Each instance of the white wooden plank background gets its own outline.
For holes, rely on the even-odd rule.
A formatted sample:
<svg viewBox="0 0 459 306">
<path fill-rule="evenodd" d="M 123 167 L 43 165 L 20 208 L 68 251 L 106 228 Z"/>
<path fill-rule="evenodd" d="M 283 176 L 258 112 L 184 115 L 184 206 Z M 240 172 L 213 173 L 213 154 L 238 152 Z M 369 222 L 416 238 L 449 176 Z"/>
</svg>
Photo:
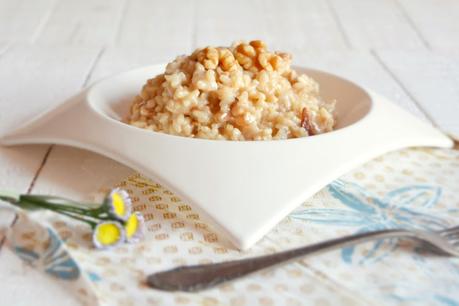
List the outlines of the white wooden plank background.
<svg viewBox="0 0 459 306">
<path fill-rule="evenodd" d="M 152 57 L 159 56 L 170 58 L 179 54 L 183 54 L 191 51 L 192 44 L 194 36 L 194 1 L 167 0 L 167 4 L 160 0 L 131 0 L 125 6 L 124 17 L 120 24 L 119 33 L 116 41 L 119 45 L 132 46 L 132 48 L 143 48 L 147 46 L 155 47 L 153 49 L 149 48 L 146 54 L 151 54 Z"/>
<path fill-rule="evenodd" d="M 34 1 L 22 0 L 15 1 L 5 0 L 0 0 L 0 41 L 33 41 L 35 37 L 39 34 L 42 26 L 48 18 L 54 4 L 57 0 L 38 0 Z"/>
<path fill-rule="evenodd" d="M 82 1 L 64 0 L 60 0 L 52 7 L 48 17 L 42 26 L 41 32 L 37 34 L 35 41 L 38 43 L 58 43 L 74 45 L 102 45 L 115 40 L 123 14 L 124 8 L 124 0 L 113 0 L 109 1 L 103 0 Z"/>
<path fill-rule="evenodd" d="M 4 132 L 52 107 L 60 103 L 73 94 L 77 93 L 84 83 L 98 53 L 99 48 L 85 47 L 55 46 L 51 49 L 45 46 L 26 44 L 20 44 L 9 48 L 0 58 L 0 83 L 2 84 L 0 110 L 0 132 Z"/>
<path fill-rule="evenodd" d="M 5 43 L 0 43 L 0 56 L 4 54 L 8 48 L 9 46 L 9 44 Z"/>
<path fill-rule="evenodd" d="M 455 0 L 424 0 L 420 1 L 416 0 L 399 0 L 403 11 L 404 9 L 411 22 L 417 29 L 424 38 L 428 46 L 432 48 L 442 49 L 459 48 L 459 41 L 458 37 L 459 29 L 459 2 Z"/>
<path fill-rule="evenodd" d="M 449 58 L 430 52 L 406 52 L 395 50 L 397 51 L 382 51 L 378 53 L 382 60 L 392 72 L 394 76 L 402 85 L 410 95 L 426 113 L 429 118 L 445 131 L 452 133 L 457 139 L 459 137 L 459 58 Z"/>
<path fill-rule="evenodd" d="M 459 138 L 459 0 L 302 0 L 282 1 L 275 0 L 227 1 L 203 0 L 184 1 L 134 0 L 32 0 L 0 0 L 0 134 L 23 121 L 77 93 L 81 88 L 104 76 L 143 65 L 170 60 L 177 55 L 187 53 L 197 46 L 230 44 L 234 40 L 262 38 L 275 48 L 290 51 L 294 54 L 294 62 L 332 71 L 355 80 L 387 96 L 404 108 Z M 0 189 L 10 188 L 18 191 L 47 192 L 79 198 L 87 198 L 101 186 L 117 180 L 130 173 L 130 169 L 97 154 L 67 147 L 42 145 L 10 148 L 0 147 Z M 1 279 L 2 286 L 1 293 L 8 292 L 7 305 L 28 300 L 21 292 L 38 288 L 24 281 L 24 288 L 8 287 L 8 281 Z M 2 265 L 6 260 L 4 251 L 0 251 L 0 274 L 21 278 L 40 279 L 18 263 L 16 267 Z M 34 305 L 47 305 L 52 299 L 42 289 L 42 297 Z M 56 300 L 65 301 L 64 295 Z"/>
<path fill-rule="evenodd" d="M 262 25 L 266 27 L 266 40 L 275 48 L 279 49 L 304 51 L 309 50 L 343 50 L 350 47 L 347 35 L 344 33 L 334 10 L 331 9 L 328 1 L 321 1 L 309 0 L 305 1 L 299 0 L 282 2 L 274 0 L 264 2 L 262 14 L 257 15 L 262 19 Z M 300 11 L 302 14 L 292 14 L 292 11 Z M 230 22 L 229 27 L 232 27 Z"/>
<path fill-rule="evenodd" d="M 194 22 L 189 25 L 196 30 L 192 33 L 193 41 L 193 45 L 197 46 L 216 45 L 228 45 L 229 42 L 256 37 L 267 38 L 268 34 L 263 12 L 263 3 L 261 0 L 247 1 L 242 0 L 228 1 L 221 1 L 205 0 L 195 2 L 195 15 Z"/>
<path fill-rule="evenodd" d="M 365 49 L 372 48 L 411 48 L 420 49 L 425 48 L 426 45 L 423 39 L 406 17 L 403 11 L 399 9 L 397 0 L 373 1 L 375 0 L 355 0 L 351 1 L 341 0 L 330 0 L 338 18 L 348 39 L 351 46 L 355 48 L 361 48 Z"/>
</svg>

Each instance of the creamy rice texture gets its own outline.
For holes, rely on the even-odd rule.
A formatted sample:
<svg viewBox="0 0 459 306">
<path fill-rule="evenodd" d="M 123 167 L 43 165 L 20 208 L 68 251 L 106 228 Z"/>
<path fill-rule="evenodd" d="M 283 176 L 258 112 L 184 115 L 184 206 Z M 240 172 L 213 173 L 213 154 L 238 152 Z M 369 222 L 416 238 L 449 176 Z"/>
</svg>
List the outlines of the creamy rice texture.
<svg viewBox="0 0 459 306">
<path fill-rule="evenodd" d="M 154 131 L 189 137 L 228 140 L 265 140 L 295 138 L 318 134 L 331 131 L 335 123 L 334 114 L 334 103 L 328 103 L 322 100 L 319 94 L 319 85 L 311 78 L 304 74 L 299 74 L 291 69 L 291 55 L 280 52 L 269 52 L 262 41 L 256 40 L 249 43 L 237 43 L 230 47 L 210 47 L 196 50 L 191 56 L 181 56 L 168 64 L 164 73 L 148 80 L 132 103 L 127 121 L 129 124 Z"/>
</svg>

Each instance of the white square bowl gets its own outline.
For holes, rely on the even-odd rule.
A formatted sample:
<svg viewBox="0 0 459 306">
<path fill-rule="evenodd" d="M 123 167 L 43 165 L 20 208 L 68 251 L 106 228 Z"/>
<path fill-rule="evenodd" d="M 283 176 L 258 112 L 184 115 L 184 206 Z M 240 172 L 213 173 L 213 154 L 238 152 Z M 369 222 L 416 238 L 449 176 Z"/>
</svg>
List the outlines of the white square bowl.
<svg viewBox="0 0 459 306">
<path fill-rule="evenodd" d="M 325 72 L 304 68 L 296 68 L 312 77 L 320 84 L 322 96 L 327 100 L 337 100 L 338 125 L 336 131 L 310 137 L 285 140 L 263 141 L 220 141 L 180 137 L 145 130 L 122 123 L 120 119 L 126 114 L 131 100 L 138 92 L 147 79 L 163 72 L 165 65 L 156 65 L 131 71 L 103 80 L 51 111 L 3 137 L 0 141 L 6 145 L 34 143 L 54 143 L 78 147 L 102 154 L 127 165 L 169 188 L 196 209 L 232 241 L 237 248 L 245 249 L 253 245 L 293 209 L 333 180 L 359 165 L 386 152 L 412 146 L 453 147 L 453 141 L 430 125 L 419 120 L 375 93 L 366 90 L 347 80 Z"/>
</svg>

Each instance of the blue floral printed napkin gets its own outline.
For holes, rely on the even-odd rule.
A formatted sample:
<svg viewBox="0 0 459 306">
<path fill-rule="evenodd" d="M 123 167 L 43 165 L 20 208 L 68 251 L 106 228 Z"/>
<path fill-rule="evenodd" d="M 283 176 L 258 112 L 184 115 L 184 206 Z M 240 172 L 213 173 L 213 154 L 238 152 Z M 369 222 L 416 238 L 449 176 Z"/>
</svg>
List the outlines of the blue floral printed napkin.
<svg viewBox="0 0 459 306">
<path fill-rule="evenodd" d="M 87 305 L 301 305 L 459 305 L 459 259 L 432 255 L 416 242 L 387 239 L 364 244 L 305 259 L 246 277 L 237 281 L 195 294 L 162 292 L 148 288 L 144 282 L 147 274 L 181 265 L 216 262 L 269 253 L 344 235 L 387 228 L 406 228 L 435 230 L 459 224 L 459 152 L 451 150 L 411 149 L 388 154 L 372 161 L 333 182 L 287 217 L 250 251 L 240 252 L 232 248 L 229 242 L 215 232 L 189 205 L 161 186 L 135 173 L 118 185 L 127 190 L 132 198 L 134 209 L 144 214 L 147 232 L 145 240 L 137 244 L 125 245 L 108 252 L 92 249 L 90 228 L 49 213 L 21 214 L 7 236 L 7 245 L 20 257 L 73 291 Z"/>
</svg>

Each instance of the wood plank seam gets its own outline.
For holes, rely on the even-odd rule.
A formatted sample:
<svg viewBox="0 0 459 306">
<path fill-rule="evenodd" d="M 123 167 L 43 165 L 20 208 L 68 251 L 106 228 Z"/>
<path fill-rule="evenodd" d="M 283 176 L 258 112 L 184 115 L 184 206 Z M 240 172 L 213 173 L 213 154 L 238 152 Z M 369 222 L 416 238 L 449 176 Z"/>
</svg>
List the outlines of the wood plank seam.
<svg viewBox="0 0 459 306">
<path fill-rule="evenodd" d="M 44 154 L 43 160 L 39 166 L 36 172 L 35 172 L 30 185 L 29 186 L 27 190 L 27 194 L 31 188 L 30 187 L 34 182 L 36 179 L 37 175 L 40 171 L 43 164 L 43 162 L 47 157 L 47 153 Z M 10 44 L 8 44 L 0 54 L 0 59 L 11 49 L 14 44 L 12 43 Z M 17 216 L 16 216 L 12 223 L 11 223 L 9 227 L 11 227 L 16 222 Z M 0 250 L 4 241 L 2 240 L 0 243 Z"/>
<path fill-rule="evenodd" d="M 31 182 L 27 191 L 28 194 L 32 192 L 34 186 L 42 170 L 45 166 L 48 159 L 53 150 L 54 146 L 54 144 L 53 144 L 49 146 L 47 151 L 40 165 Z M 102 47 L 94 59 L 94 60 L 89 69 L 85 79 L 81 87 L 81 89 L 85 88 L 87 86 L 93 72 L 99 61 L 106 49 L 106 47 Z"/>
<path fill-rule="evenodd" d="M 77 37 L 79 30 L 80 32 L 81 25 L 81 21 L 78 21 L 73 28 L 70 35 L 69 36 L 69 41 L 71 41 L 76 37 Z"/>
<path fill-rule="evenodd" d="M 335 22 L 344 42 L 348 49 L 353 49 L 353 47 L 349 37 L 346 32 L 343 26 L 342 22 L 337 13 L 336 10 L 330 0 L 325 0 L 326 4 L 331 14 L 333 19 Z"/>
<path fill-rule="evenodd" d="M 36 30 L 30 39 L 30 41 L 32 44 L 36 43 L 38 39 L 43 32 L 51 17 L 57 8 L 60 1 L 61 0 L 55 0 L 48 11 L 45 13 L 37 27 Z"/>
<path fill-rule="evenodd" d="M 6 46 L 2 49 L 0 49 L 0 58 L 5 54 L 6 54 L 8 50 L 12 47 L 13 44 L 11 43 L 6 43 Z"/>
<path fill-rule="evenodd" d="M 384 62 L 374 49 L 370 49 L 370 53 L 388 74 L 400 87 L 410 99 L 414 102 L 417 107 L 424 115 L 434 126 L 438 127 L 438 126 L 435 122 L 432 117 L 422 106 L 422 105 L 413 95 L 403 83 L 395 74 Z"/>
<path fill-rule="evenodd" d="M 107 48 L 106 46 L 103 46 L 97 54 L 92 64 L 84 81 L 82 87 L 82 89 L 86 87 L 88 84 L 95 69 L 101 58 L 105 52 Z"/>
<path fill-rule="evenodd" d="M 14 217 L 12 221 L 8 226 L 8 230 L 9 229 L 14 226 L 15 222 L 16 223 L 18 219 L 18 215 L 15 211 L 14 213 Z M 0 253 L 6 241 L 6 233 L 0 240 Z"/>
<path fill-rule="evenodd" d="M 409 25 L 416 34 L 417 36 L 427 49 L 431 50 L 432 48 L 428 41 L 427 40 L 421 32 L 416 24 L 409 14 L 405 7 L 401 4 L 399 0 L 394 0 L 394 2 L 405 20 L 406 20 L 407 24 Z"/>
<path fill-rule="evenodd" d="M 0 241 L 0 253 L 6 240 L 6 235 L 2 237 Z M 12 225 L 11 224 L 7 227 L 10 228 Z"/>
<path fill-rule="evenodd" d="M 130 2 L 130 0 L 124 0 L 124 1 L 121 7 L 121 12 L 119 20 L 115 34 L 113 44 L 117 44 L 119 42 L 121 30 L 123 25 L 126 18 L 127 12 Z"/>
<path fill-rule="evenodd" d="M 14 44 L 12 43 L 6 46 L 2 52 L 0 52 L 0 59 L 11 49 Z M 35 177 L 40 170 L 42 162 L 39 166 L 37 170 L 34 174 L 34 176 L 31 183 L 33 182 Z M 42 160 L 46 159 L 46 152 L 45 154 Z M 14 222 L 8 227 L 11 227 L 14 223 L 16 221 L 12 221 Z M 3 242 L 3 240 L 0 244 L 0 248 L 1 250 L 1 245 Z M 29 187 L 27 190 L 27 192 L 30 188 L 30 184 Z"/>
<path fill-rule="evenodd" d="M 54 146 L 54 144 L 53 144 L 49 146 L 39 166 L 32 179 L 26 192 L 28 194 L 30 194 L 42 170 L 45 165 Z"/>
</svg>

